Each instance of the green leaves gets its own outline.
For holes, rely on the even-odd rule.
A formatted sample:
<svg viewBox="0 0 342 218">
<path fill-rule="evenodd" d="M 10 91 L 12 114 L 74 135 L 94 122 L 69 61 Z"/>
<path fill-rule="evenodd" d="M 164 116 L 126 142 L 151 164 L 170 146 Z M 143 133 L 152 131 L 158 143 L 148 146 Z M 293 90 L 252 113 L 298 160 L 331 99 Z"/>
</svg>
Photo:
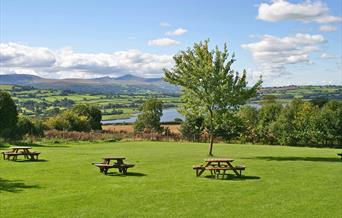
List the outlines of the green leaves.
<svg viewBox="0 0 342 218">
<path fill-rule="evenodd" d="M 226 43 L 222 51 L 217 47 L 213 50 L 209 50 L 209 39 L 203 42 L 195 43 L 193 47 L 181 52 L 174 56 L 175 66 L 169 70 L 164 68 L 165 76 L 165 81 L 182 87 L 182 98 L 184 105 L 181 111 L 183 114 L 198 117 L 204 117 L 209 134 L 213 134 L 219 126 L 214 119 L 218 120 L 222 117 L 233 117 L 228 115 L 237 109 L 241 105 L 245 104 L 247 100 L 256 95 L 258 89 L 261 85 L 262 81 L 260 80 L 250 88 L 247 87 L 246 74 L 245 70 L 240 77 L 239 73 L 230 68 L 235 61 L 234 55 L 230 56 L 229 55 Z"/>
<path fill-rule="evenodd" d="M 162 112 L 162 101 L 155 98 L 151 98 L 144 102 L 144 103 L 141 108 L 141 113 L 139 114 L 134 126 L 135 131 L 138 132 L 149 132 L 147 133 L 154 132 L 159 132 L 162 130 L 160 124 L 160 119 L 163 113 Z"/>
</svg>

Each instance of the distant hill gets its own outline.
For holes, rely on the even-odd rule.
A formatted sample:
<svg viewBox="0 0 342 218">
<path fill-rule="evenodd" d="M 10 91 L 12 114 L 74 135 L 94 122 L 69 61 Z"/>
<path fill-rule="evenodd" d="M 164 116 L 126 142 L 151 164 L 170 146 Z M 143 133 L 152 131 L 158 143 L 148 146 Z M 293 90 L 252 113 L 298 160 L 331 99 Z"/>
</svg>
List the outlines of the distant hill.
<svg viewBox="0 0 342 218">
<path fill-rule="evenodd" d="M 99 93 L 110 94 L 145 94 L 149 93 L 162 94 L 179 94 L 181 89 L 164 81 L 160 78 L 145 78 L 139 77 L 129 74 L 117 78 L 107 77 L 103 77 L 91 79 L 47 79 L 36 76 L 23 74 L 10 74 L 8 75 L 0 75 L 0 86 L 9 84 L 11 85 L 30 86 L 39 89 L 48 89 L 69 90 L 80 93 L 84 93 L 95 94 Z M 265 95 L 273 95 L 280 99 L 287 101 L 296 98 L 309 99 L 322 98 L 342 100 L 342 86 L 331 85 L 321 86 L 317 85 L 313 86 L 308 85 L 304 86 L 299 86 L 291 85 L 293 86 L 273 87 L 264 87 L 259 90 L 259 95 L 251 100 L 256 101 L 262 100 Z"/>
<path fill-rule="evenodd" d="M 27 86 L 31 86 L 35 88 L 42 89 L 52 89 L 71 90 L 76 92 L 95 93 L 110 93 L 133 94 L 156 93 L 162 93 L 166 94 L 175 93 L 179 92 L 179 88 L 164 81 L 160 78 L 143 78 L 128 74 L 120 77 L 114 78 L 110 77 L 106 77 L 91 79 L 48 79 L 36 76 L 24 74 L 10 74 L 6 75 L 0 75 L 0 84 L 9 84 Z"/>
</svg>

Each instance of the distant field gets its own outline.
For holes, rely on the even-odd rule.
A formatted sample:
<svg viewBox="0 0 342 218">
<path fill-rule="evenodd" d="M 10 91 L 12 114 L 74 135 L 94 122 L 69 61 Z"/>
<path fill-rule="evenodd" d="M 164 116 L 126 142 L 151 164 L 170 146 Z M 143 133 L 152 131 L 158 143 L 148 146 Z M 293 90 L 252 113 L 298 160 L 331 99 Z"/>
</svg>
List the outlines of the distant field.
<svg viewBox="0 0 342 218">
<path fill-rule="evenodd" d="M 31 116 L 42 116 L 49 117 L 59 113 L 60 111 L 73 106 L 73 105 L 86 103 L 98 106 L 102 112 L 103 120 L 110 120 L 128 118 L 132 116 L 132 114 L 137 113 L 139 108 L 146 99 L 153 96 L 162 100 L 166 108 L 177 107 L 182 103 L 178 96 L 171 95 L 141 94 L 134 95 L 122 94 L 100 94 L 78 93 L 63 90 L 40 90 L 29 87 L 6 85 L 0 85 L 0 89 L 3 90 L 9 91 L 18 106 L 19 112 Z M 322 98 L 342 100 L 342 86 L 288 86 L 286 87 L 282 87 L 264 88 L 259 91 L 259 94 L 256 98 L 252 99 L 252 103 L 258 103 L 267 95 L 273 95 L 277 97 L 278 101 L 285 103 L 289 102 L 294 98 L 301 98 L 305 100 L 308 100 L 316 98 Z"/>
<path fill-rule="evenodd" d="M 13 85 L 4 85 L 0 84 L 0 90 L 4 90 L 8 91 L 12 90 Z"/>
<path fill-rule="evenodd" d="M 342 150 L 275 146 L 220 144 L 214 145 L 214 154 L 219 157 L 229 157 L 235 160 L 233 164 L 243 164 L 247 167 L 241 179 L 231 175 L 228 180 L 221 180 L 212 179 L 207 172 L 200 177 L 196 177 L 191 165 L 205 162 L 208 145 L 200 143 L 184 143 L 137 141 L 133 142 L 99 143 L 93 142 L 52 144 L 43 142 L 32 149 L 41 152 L 41 160 L 36 162 L 0 160 L 0 212 L 2 218 L 23 217 L 169 217 L 325 217 L 341 217 L 342 209 L 340 202 L 342 195 L 342 161 L 335 155 Z M 126 162 L 136 164 L 125 177 L 121 175 L 113 168 L 108 176 L 103 175 L 90 163 L 100 161 L 105 155 L 122 156 L 127 158 Z M 1 147 L 0 151 L 8 150 Z"/>
<path fill-rule="evenodd" d="M 137 113 L 140 106 L 147 98 L 156 97 L 162 100 L 165 107 L 177 107 L 180 103 L 180 99 L 171 95 L 132 95 L 106 94 L 100 94 L 76 93 L 68 91 L 56 90 L 39 90 L 31 87 L 27 87 L 8 85 L 0 85 L 1 90 L 9 91 L 18 106 L 19 112 L 23 114 L 35 116 L 53 116 L 63 110 L 77 104 L 89 104 L 98 106 L 102 113 L 103 120 L 111 120 L 116 119 L 129 118 L 133 113 Z M 59 111 L 54 111 L 56 109 Z"/>
<path fill-rule="evenodd" d="M 324 98 L 331 99 L 342 100 L 342 86 L 289 86 L 285 87 L 280 87 L 264 88 L 259 91 L 260 95 L 255 99 L 260 100 L 262 96 L 269 95 L 274 95 L 280 100 L 285 102 L 290 100 L 294 98 L 301 98 L 305 100 L 308 100 L 318 98 Z"/>
</svg>

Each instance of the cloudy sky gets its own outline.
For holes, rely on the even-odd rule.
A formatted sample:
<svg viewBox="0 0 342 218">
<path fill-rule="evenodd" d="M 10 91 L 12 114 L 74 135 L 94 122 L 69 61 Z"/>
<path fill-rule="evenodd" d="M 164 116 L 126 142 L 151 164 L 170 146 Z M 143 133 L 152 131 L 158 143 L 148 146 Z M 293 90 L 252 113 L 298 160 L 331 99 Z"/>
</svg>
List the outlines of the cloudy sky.
<svg viewBox="0 0 342 218">
<path fill-rule="evenodd" d="M 221 48 L 226 41 L 230 52 L 235 54 L 237 61 L 233 68 L 239 71 L 246 69 L 251 83 L 262 75 L 265 86 L 274 86 L 296 84 L 333 84 L 342 85 L 342 0 L 275 0 L 271 1 L 267 0 L 212 0 L 208 1 L 188 0 L 170 0 L 166 1 L 144 0 L 137 1 L 129 0 L 124 1 L 104 0 L 99 1 L 89 0 L 72 0 L 47 1 L 41 0 L 0 0 L 0 74 L 18 73 L 31 74 L 49 78 L 89 78 L 107 76 L 115 77 L 126 74 L 132 74 L 145 77 L 163 77 L 163 68 L 169 68 L 173 66 L 172 56 L 196 42 L 209 38 L 212 46 L 219 45 Z"/>
</svg>

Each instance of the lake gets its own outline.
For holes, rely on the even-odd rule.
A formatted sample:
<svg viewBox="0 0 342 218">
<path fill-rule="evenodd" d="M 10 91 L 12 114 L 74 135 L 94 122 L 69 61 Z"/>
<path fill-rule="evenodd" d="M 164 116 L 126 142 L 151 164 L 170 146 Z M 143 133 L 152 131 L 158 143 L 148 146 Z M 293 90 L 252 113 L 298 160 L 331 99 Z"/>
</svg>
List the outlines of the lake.
<svg viewBox="0 0 342 218">
<path fill-rule="evenodd" d="M 175 120 L 175 118 L 179 118 L 183 120 L 184 120 L 184 116 L 180 114 L 177 110 L 177 108 L 169 108 L 163 110 L 163 115 L 161 118 L 161 122 L 170 122 Z M 133 115 L 132 117 L 123 119 L 119 119 L 102 121 L 102 124 L 110 124 L 127 123 L 133 123 L 136 121 L 137 117 L 137 115 Z M 249 105 L 257 108 L 261 108 L 259 104 L 251 103 L 247 105 Z"/>
<path fill-rule="evenodd" d="M 179 118 L 183 120 L 184 120 L 184 116 L 179 113 L 176 108 L 169 108 L 163 110 L 163 115 L 161 118 L 161 122 L 168 122 L 173 121 L 176 119 L 174 118 Z M 133 123 L 136 121 L 137 117 L 137 115 L 133 115 L 133 116 L 129 118 L 123 119 L 110 120 L 102 121 L 102 124 L 109 124 L 126 123 Z"/>
</svg>

